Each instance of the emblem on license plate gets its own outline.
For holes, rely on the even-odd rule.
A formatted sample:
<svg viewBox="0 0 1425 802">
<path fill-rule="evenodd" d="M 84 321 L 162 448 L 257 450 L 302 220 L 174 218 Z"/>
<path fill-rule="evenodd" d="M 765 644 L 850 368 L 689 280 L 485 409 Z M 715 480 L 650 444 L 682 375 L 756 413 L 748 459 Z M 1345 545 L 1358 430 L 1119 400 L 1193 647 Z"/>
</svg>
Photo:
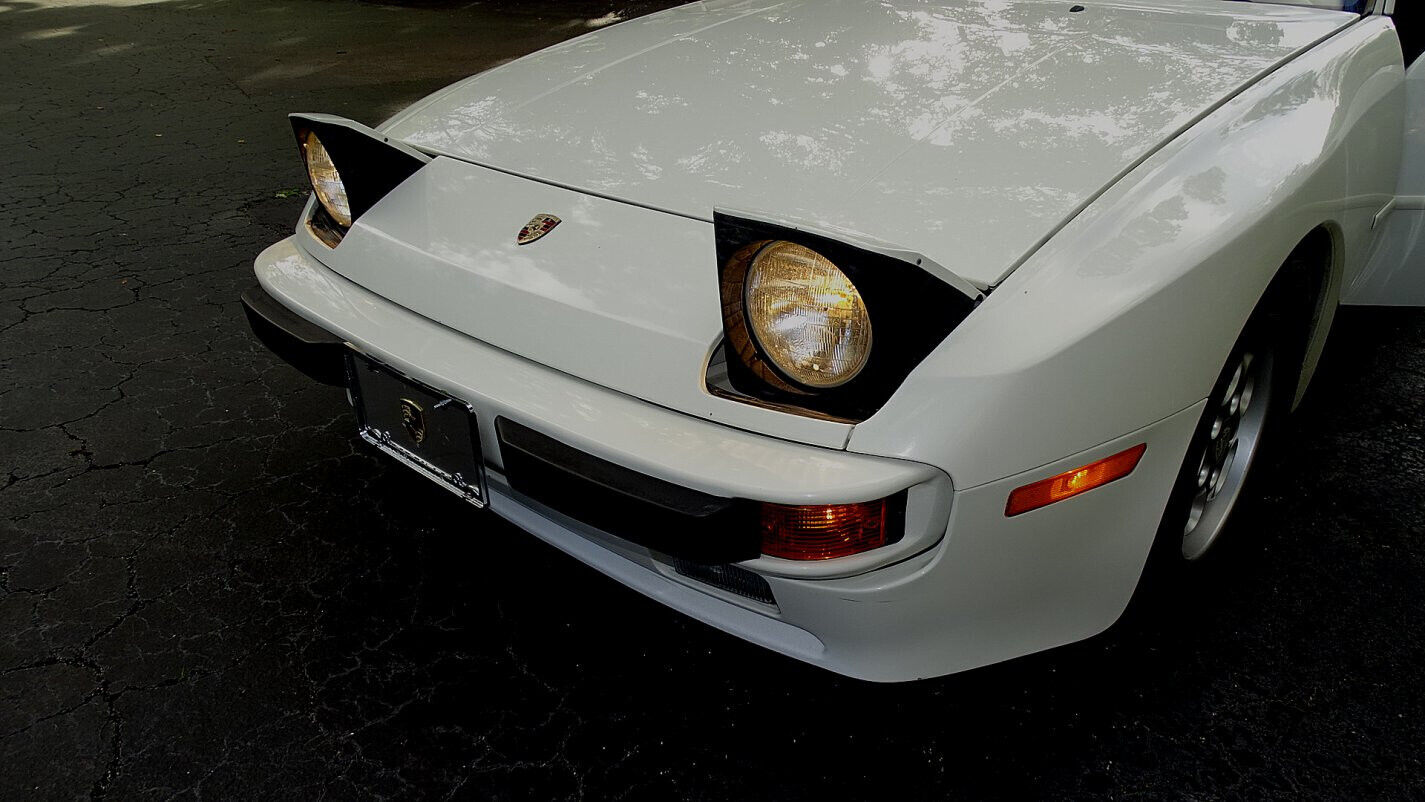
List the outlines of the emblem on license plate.
<svg viewBox="0 0 1425 802">
<path fill-rule="evenodd" d="M 561 219 L 555 216 L 547 214 L 538 214 L 529 221 L 519 232 L 517 236 L 517 245 L 524 245 L 539 239 L 547 234 L 560 224 Z"/>
<path fill-rule="evenodd" d="M 410 399 L 402 398 L 399 402 L 399 409 L 403 428 L 416 445 L 420 445 L 426 437 L 427 431 L 424 410 L 418 403 Z"/>
</svg>

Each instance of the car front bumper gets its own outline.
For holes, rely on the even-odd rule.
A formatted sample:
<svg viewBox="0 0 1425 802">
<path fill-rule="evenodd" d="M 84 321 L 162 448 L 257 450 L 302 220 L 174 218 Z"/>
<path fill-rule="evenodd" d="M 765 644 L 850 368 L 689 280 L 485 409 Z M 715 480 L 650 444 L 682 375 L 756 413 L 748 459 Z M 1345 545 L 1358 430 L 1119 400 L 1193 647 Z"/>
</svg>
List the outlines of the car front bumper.
<svg viewBox="0 0 1425 802">
<path fill-rule="evenodd" d="M 617 393 L 490 346 L 395 305 L 329 270 L 289 239 L 268 248 L 255 263 L 262 290 L 243 299 L 253 326 L 264 343 L 317 379 L 337 384 L 336 366 L 350 347 L 473 406 L 487 466 L 488 506 L 497 514 L 613 578 L 679 611 L 757 644 L 848 676 L 877 681 L 898 681 L 953 673 L 1089 637 L 1114 623 L 1132 595 L 1201 405 L 1042 468 L 969 488 L 955 488 L 942 469 L 920 463 L 798 444 L 713 423 Z M 607 533 L 513 490 L 506 474 L 496 422 L 509 419 L 585 453 L 668 483 L 717 496 L 792 504 L 843 503 L 874 499 L 909 490 L 905 539 L 901 543 L 849 558 L 810 564 L 759 558 L 734 566 L 771 590 L 771 603 L 726 584 L 695 580 L 664 554 Z M 1139 444 L 1149 444 L 1143 460 L 1130 476 L 1087 494 L 1013 518 L 1004 517 L 1005 500 L 1013 488 Z M 554 321 L 549 336 L 575 336 L 559 331 Z"/>
</svg>

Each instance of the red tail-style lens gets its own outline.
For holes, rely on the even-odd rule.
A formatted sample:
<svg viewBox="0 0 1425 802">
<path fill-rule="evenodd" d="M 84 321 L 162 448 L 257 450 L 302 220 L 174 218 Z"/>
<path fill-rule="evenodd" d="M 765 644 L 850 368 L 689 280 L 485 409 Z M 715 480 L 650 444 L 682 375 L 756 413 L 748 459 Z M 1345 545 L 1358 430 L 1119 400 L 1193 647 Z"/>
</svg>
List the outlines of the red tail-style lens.
<svg viewBox="0 0 1425 802">
<path fill-rule="evenodd" d="M 876 501 L 850 504 L 797 506 L 763 503 L 761 510 L 761 527 L 762 553 L 768 556 L 792 560 L 824 560 L 848 556 L 884 546 L 892 541 L 893 534 L 890 530 L 890 498 Z"/>
</svg>

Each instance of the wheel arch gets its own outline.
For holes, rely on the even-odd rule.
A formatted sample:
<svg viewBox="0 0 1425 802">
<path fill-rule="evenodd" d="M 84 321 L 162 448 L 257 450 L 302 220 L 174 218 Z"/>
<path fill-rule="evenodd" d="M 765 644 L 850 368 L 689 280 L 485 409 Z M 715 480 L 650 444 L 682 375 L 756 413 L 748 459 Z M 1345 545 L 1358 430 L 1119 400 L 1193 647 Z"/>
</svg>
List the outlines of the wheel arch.
<svg viewBox="0 0 1425 802">
<path fill-rule="evenodd" d="M 1295 376 L 1286 387 L 1291 391 L 1290 408 L 1294 410 L 1301 402 L 1317 367 L 1331 328 L 1341 295 L 1345 249 L 1342 228 L 1332 220 L 1315 226 L 1300 239 L 1282 264 L 1264 296 L 1279 295 L 1279 301 L 1288 305 L 1283 322 L 1289 329 L 1283 333 Z"/>
</svg>

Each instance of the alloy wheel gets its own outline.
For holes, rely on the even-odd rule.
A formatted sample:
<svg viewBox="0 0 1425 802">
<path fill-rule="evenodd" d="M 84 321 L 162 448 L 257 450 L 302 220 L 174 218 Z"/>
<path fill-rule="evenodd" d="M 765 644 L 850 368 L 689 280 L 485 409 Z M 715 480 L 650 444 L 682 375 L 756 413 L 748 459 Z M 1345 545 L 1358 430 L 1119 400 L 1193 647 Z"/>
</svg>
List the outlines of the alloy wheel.
<svg viewBox="0 0 1425 802">
<path fill-rule="evenodd" d="M 1195 484 L 1182 539 L 1182 556 L 1190 561 L 1204 555 L 1220 534 L 1240 496 L 1248 473 L 1261 444 L 1262 432 L 1271 404 L 1273 358 L 1270 349 L 1241 349 L 1234 358 L 1236 363 L 1229 379 L 1215 390 L 1208 402 L 1210 419 L 1196 458 Z"/>
</svg>

